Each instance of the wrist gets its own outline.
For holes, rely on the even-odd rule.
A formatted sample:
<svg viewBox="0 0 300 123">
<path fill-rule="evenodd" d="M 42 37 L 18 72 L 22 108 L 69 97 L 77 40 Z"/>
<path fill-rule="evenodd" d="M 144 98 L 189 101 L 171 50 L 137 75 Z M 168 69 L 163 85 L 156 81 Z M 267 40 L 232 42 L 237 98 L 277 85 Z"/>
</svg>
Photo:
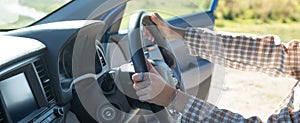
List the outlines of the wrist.
<svg viewBox="0 0 300 123">
<path fill-rule="evenodd" d="M 166 107 L 168 107 L 173 110 L 175 110 L 175 104 L 176 106 L 175 102 L 176 104 L 176 98 L 179 92 L 179 91 L 177 88 L 174 93 L 173 91 L 173 94 L 171 98 L 170 99 L 169 105 Z"/>
<path fill-rule="evenodd" d="M 180 39 L 178 40 L 183 40 L 184 39 L 185 31 L 187 30 L 179 27 L 176 27 L 172 26 L 171 29 L 176 33 L 176 37 Z"/>
<path fill-rule="evenodd" d="M 183 113 L 184 109 L 186 108 L 186 104 L 188 103 L 190 98 L 194 98 L 191 96 L 190 96 L 183 92 L 175 89 L 173 87 L 173 92 L 172 90 L 173 95 L 170 95 L 167 99 L 169 100 L 167 104 L 169 104 L 166 106 L 173 110 L 179 111 L 179 112 Z"/>
<path fill-rule="evenodd" d="M 165 92 L 165 103 L 164 101 L 163 106 L 167 107 L 168 106 L 171 104 L 174 98 L 174 94 L 175 94 L 177 90 L 172 87 L 168 85 L 166 85 L 165 88 L 166 88 L 164 94 Z"/>
<path fill-rule="evenodd" d="M 190 98 L 193 98 L 187 94 L 183 92 L 179 91 L 177 95 L 174 100 L 175 102 L 174 109 L 182 113 L 183 113 L 184 109 L 186 108 L 186 104 L 188 104 Z"/>
<path fill-rule="evenodd" d="M 185 104 L 188 104 L 190 99 L 195 97 L 193 97 L 181 91 L 175 89 L 169 86 L 166 88 L 169 88 L 164 90 L 168 91 L 168 94 L 166 95 L 165 96 L 166 101 L 163 106 L 168 107 L 172 109 L 180 112 L 183 113 L 185 108 L 186 108 L 187 105 Z"/>
</svg>

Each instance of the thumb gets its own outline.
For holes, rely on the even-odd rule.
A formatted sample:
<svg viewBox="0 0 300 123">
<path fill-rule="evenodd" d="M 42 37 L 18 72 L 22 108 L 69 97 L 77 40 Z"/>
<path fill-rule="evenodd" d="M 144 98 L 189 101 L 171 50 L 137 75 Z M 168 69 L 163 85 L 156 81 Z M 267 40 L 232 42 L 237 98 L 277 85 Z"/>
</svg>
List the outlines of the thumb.
<svg viewBox="0 0 300 123">
<path fill-rule="evenodd" d="M 150 16 L 150 17 L 153 22 L 158 26 L 166 26 L 162 18 L 156 13 L 155 13 Z"/>
<path fill-rule="evenodd" d="M 157 75 L 161 75 L 159 73 L 155 68 L 150 61 L 146 60 L 148 61 L 146 62 L 149 70 L 149 72 L 153 73 Z"/>
</svg>

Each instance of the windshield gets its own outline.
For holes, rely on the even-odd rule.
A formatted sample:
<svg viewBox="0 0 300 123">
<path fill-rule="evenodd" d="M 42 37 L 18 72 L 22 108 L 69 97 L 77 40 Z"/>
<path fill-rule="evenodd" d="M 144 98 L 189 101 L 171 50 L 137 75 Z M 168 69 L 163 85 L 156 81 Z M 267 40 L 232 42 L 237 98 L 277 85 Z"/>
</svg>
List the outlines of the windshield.
<svg viewBox="0 0 300 123">
<path fill-rule="evenodd" d="M 67 3 L 72 0 L 0 0 L 0 9 L 1 13 L 0 20 L 0 30 L 14 29 L 24 27 L 32 24 L 46 16 L 65 5 Z"/>
</svg>

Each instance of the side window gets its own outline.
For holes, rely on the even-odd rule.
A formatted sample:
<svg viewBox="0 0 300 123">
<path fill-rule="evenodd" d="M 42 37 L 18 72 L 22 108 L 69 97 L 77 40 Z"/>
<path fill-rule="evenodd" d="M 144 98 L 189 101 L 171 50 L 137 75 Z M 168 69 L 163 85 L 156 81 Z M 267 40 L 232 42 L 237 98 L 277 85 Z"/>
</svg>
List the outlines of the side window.
<svg viewBox="0 0 300 123">
<path fill-rule="evenodd" d="M 128 22 L 130 17 L 130 15 L 139 11 L 155 12 L 160 14 L 164 19 L 167 19 L 175 17 L 187 15 L 195 13 L 203 12 L 209 10 L 210 10 L 213 0 L 170 0 L 172 1 L 164 0 L 132 0 L 127 3 L 126 9 L 124 13 L 120 29 L 121 30 L 127 29 Z"/>
</svg>

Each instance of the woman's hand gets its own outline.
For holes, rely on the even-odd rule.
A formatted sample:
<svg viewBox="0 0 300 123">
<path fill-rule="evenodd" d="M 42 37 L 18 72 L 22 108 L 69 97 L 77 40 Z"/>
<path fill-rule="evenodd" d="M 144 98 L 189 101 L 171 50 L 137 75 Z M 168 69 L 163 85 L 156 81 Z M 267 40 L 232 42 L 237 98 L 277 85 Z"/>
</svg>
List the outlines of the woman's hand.
<svg viewBox="0 0 300 123">
<path fill-rule="evenodd" d="M 185 30 L 181 28 L 177 27 L 171 25 L 165 21 L 156 13 L 151 15 L 150 16 L 151 20 L 155 23 L 162 34 L 167 40 L 183 40 Z M 154 41 L 155 39 L 156 38 L 152 36 L 150 32 L 146 29 L 144 29 L 144 33 L 148 36 L 148 40 Z"/>
<path fill-rule="evenodd" d="M 150 62 L 147 62 L 148 66 L 150 72 L 141 73 L 137 73 L 132 76 L 132 80 L 134 81 L 134 85 L 133 86 L 136 91 L 136 93 L 139 98 L 139 100 L 157 104 L 158 105 L 165 106 L 165 107 L 169 105 L 171 103 L 172 99 L 173 96 L 176 90 L 170 86 L 169 86 L 152 65 Z"/>
</svg>

